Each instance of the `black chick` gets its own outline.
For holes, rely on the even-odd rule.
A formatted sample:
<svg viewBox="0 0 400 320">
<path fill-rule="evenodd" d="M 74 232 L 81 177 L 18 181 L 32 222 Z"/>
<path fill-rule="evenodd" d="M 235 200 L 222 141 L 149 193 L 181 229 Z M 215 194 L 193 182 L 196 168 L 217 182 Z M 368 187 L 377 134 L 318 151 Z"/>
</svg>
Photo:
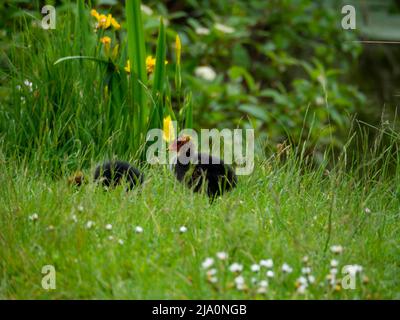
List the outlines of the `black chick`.
<svg viewBox="0 0 400 320">
<path fill-rule="evenodd" d="M 176 163 L 173 167 L 173 170 L 178 180 L 185 183 L 196 192 L 200 192 L 205 187 L 207 194 L 212 200 L 235 187 L 237 183 L 237 178 L 232 167 L 226 164 L 220 159 L 207 154 L 199 153 L 195 153 L 193 143 L 190 136 L 181 136 L 169 146 L 169 151 L 174 151 L 178 153 Z"/>
<path fill-rule="evenodd" d="M 109 161 L 97 166 L 94 175 L 94 181 L 100 181 L 104 187 L 114 187 L 122 183 L 127 182 L 129 190 L 133 189 L 135 185 L 139 185 L 143 183 L 144 176 L 139 170 L 127 162 L 121 161 Z"/>
</svg>

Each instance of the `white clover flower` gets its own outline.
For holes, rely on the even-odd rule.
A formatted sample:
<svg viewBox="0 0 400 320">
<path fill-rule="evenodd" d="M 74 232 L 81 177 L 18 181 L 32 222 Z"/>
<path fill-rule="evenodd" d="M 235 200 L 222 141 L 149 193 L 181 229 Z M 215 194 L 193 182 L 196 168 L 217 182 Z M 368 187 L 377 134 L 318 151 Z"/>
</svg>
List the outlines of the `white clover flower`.
<svg viewBox="0 0 400 320">
<path fill-rule="evenodd" d="M 259 286 L 264 288 L 268 287 L 268 281 L 266 280 L 262 280 L 261 282 L 260 280 Z"/>
<path fill-rule="evenodd" d="M 208 81 L 213 81 L 216 77 L 216 73 L 213 68 L 212 68 L 209 66 L 200 66 L 195 68 L 195 75 L 198 77 Z"/>
<path fill-rule="evenodd" d="M 107 224 L 105 227 L 105 229 L 109 231 L 112 230 L 112 225 L 111 224 Z"/>
<path fill-rule="evenodd" d="M 282 271 L 285 273 L 292 273 L 293 271 L 293 270 L 288 264 L 284 263 L 282 266 Z"/>
<path fill-rule="evenodd" d="M 138 233 L 143 233 L 143 228 L 140 226 L 136 226 L 135 228 L 135 232 Z"/>
<path fill-rule="evenodd" d="M 222 260 L 226 260 L 228 258 L 228 254 L 225 252 L 224 252 L 220 251 L 222 252 L 217 252 L 216 255 L 218 259 Z"/>
<path fill-rule="evenodd" d="M 272 259 L 268 259 L 266 260 L 261 260 L 259 264 L 261 264 L 259 265 L 267 268 L 272 268 L 273 266 L 273 261 Z"/>
<path fill-rule="evenodd" d="M 86 228 L 89 229 L 91 229 L 93 227 L 94 223 L 93 221 L 89 220 L 86 224 Z"/>
<path fill-rule="evenodd" d="M 212 258 L 207 258 L 203 261 L 202 265 L 203 269 L 207 269 L 213 265 L 214 263 L 214 259 Z"/>
<path fill-rule="evenodd" d="M 84 211 L 84 207 L 81 205 L 80 204 L 77 208 L 77 209 L 79 212 L 83 212 Z"/>
<path fill-rule="evenodd" d="M 123 245 L 124 243 L 123 239 L 119 239 L 118 242 L 120 245 Z"/>
<path fill-rule="evenodd" d="M 39 217 L 37 213 L 34 213 L 28 217 L 29 219 L 29 220 L 33 221 L 37 221 Z"/>
<path fill-rule="evenodd" d="M 274 273 L 272 270 L 268 270 L 266 274 L 267 277 L 272 278 L 273 278 L 275 274 Z"/>
<path fill-rule="evenodd" d="M 229 268 L 230 271 L 233 272 L 241 272 L 243 270 L 243 266 L 241 264 L 234 262 L 236 263 L 231 264 Z"/>
<path fill-rule="evenodd" d="M 208 28 L 202 27 L 199 27 L 195 28 L 195 30 L 196 34 L 201 35 L 208 35 L 210 34 L 210 30 Z"/>
<path fill-rule="evenodd" d="M 251 271 L 256 272 L 260 271 L 260 265 L 256 264 L 253 264 L 251 267 Z"/>
<path fill-rule="evenodd" d="M 305 274 L 310 274 L 311 272 L 311 268 L 309 267 L 303 267 L 301 270 L 302 273 Z"/>
<path fill-rule="evenodd" d="M 341 254 L 343 251 L 343 247 L 340 245 L 335 245 L 331 246 L 331 252 L 332 252 L 336 254 Z"/>
<path fill-rule="evenodd" d="M 181 226 L 179 230 L 181 232 L 179 233 L 183 233 L 187 232 L 187 228 L 185 226 Z"/>
<path fill-rule="evenodd" d="M 153 14 L 153 10 L 149 7 L 143 4 L 141 4 L 141 11 L 147 15 L 150 16 Z"/>
<path fill-rule="evenodd" d="M 338 260 L 334 259 L 333 258 L 330 262 L 330 266 L 334 268 L 338 266 L 339 263 Z"/>
<path fill-rule="evenodd" d="M 219 31 L 224 32 L 222 33 L 230 34 L 236 31 L 235 30 L 235 29 L 229 26 L 219 23 L 215 23 L 214 27 Z"/>
</svg>

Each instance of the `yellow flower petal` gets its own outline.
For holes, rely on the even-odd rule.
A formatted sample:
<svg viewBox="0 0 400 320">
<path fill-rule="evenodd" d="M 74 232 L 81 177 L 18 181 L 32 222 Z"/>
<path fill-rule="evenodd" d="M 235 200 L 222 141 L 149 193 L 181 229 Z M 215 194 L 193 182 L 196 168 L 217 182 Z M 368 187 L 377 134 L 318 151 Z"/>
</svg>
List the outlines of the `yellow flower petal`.
<svg viewBox="0 0 400 320">
<path fill-rule="evenodd" d="M 128 59 L 124 68 L 124 70 L 128 73 L 130 73 L 130 69 L 131 69 L 130 65 L 130 61 Z"/>
<path fill-rule="evenodd" d="M 148 73 L 152 73 L 154 70 L 155 65 L 156 61 L 155 57 L 154 59 L 151 55 L 146 58 L 146 69 Z"/>
<path fill-rule="evenodd" d="M 173 122 L 170 115 L 169 115 L 163 119 L 163 139 L 167 142 L 173 141 L 175 138 L 175 132 L 173 124 Z"/>
<path fill-rule="evenodd" d="M 100 42 L 106 45 L 106 44 L 110 45 L 111 43 L 111 38 L 107 36 L 103 37 L 100 39 Z"/>
<path fill-rule="evenodd" d="M 100 16 L 99 14 L 95 9 L 92 9 L 90 12 L 91 16 L 95 17 L 98 21 Z"/>
<path fill-rule="evenodd" d="M 121 26 L 117 21 L 117 20 L 113 18 L 111 19 L 111 23 L 112 27 L 116 30 L 118 30 L 122 27 Z"/>
</svg>

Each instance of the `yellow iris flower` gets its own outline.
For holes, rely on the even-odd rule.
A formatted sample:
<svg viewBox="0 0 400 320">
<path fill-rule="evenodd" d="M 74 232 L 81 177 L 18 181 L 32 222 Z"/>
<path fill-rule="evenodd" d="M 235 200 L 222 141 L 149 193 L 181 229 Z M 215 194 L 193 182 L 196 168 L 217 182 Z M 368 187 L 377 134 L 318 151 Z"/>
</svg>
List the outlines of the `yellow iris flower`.
<svg viewBox="0 0 400 320">
<path fill-rule="evenodd" d="M 96 18 L 97 22 L 96 28 L 108 29 L 111 25 L 115 30 L 119 30 L 121 27 L 121 26 L 117 21 L 115 18 L 113 18 L 111 14 L 103 15 L 105 14 L 100 14 L 94 9 L 92 9 L 90 13 L 92 16 Z"/>
<path fill-rule="evenodd" d="M 156 63 L 156 59 L 154 58 L 151 55 L 146 58 L 146 69 L 149 74 L 154 72 L 155 65 Z M 124 70 L 128 73 L 130 73 L 131 68 L 129 59 L 128 59 L 124 68 Z M 165 61 L 165 64 L 169 63 L 167 62 L 169 61 Z"/>
</svg>

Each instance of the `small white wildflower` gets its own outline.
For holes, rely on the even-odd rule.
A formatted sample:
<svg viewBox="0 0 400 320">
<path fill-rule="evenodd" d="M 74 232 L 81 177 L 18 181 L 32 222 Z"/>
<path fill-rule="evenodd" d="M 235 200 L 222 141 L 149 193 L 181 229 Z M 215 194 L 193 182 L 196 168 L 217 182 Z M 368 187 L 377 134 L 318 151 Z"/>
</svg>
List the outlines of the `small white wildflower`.
<svg viewBox="0 0 400 320">
<path fill-rule="evenodd" d="M 303 267 L 301 270 L 302 273 L 305 274 L 310 274 L 311 272 L 311 268 L 309 267 Z"/>
<path fill-rule="evenodd" d="M 275 274 L 274 273 L 272 270 L 268 270 L 266 274 L 267 277 L 272 278 L 273 278 Z"/>
<path fill-rule="evenodd" d="M 302 276 L 297 279 L 297 283 L 300 285 L 306 286 L 308 283 L 307 278 L 306 278 L 303 276 Z"/>
<path fill-rule="evenodd" d="M 253 264 L 251 267 L 251 271 L 256 272 L 258 272 L 260 269 L 260 265 L 256 264 Z"/>
<path fill-rule="evenodd" d="M 38 220 L 39 217 L 37 213 L 33 213 L 33 214 L 29 216 L 29 220 L 34 221 Z"/>
<path fill-rule="evenodd" d="M 214 25 L 215 29 L 216 29 L 224 33 L 229 34 L 233 33 L 235 30 L 235 29 L 231 27 L 220 23 L 217 23 Z"/>
<path fill-rule="evenodd" d="M 272 268 L 273 266 L 273 261 L 272 259 L 268 259 L 266 260 L 261 260 L 259 264 L 261 264 L 259 265 L 267 268 Z"/>
<path fill-rule="evenodd" d="M 179 233 L 183 233 L 187 232 L 187 228 L 185 226 L 181 226 L 179 230 L 181 232 Z"/>
<path fill-rule="evenodd" d="M 122 245 L 124 244 L 124 241 L 121 239 L 119 239 L 118 242 L 121 246 Z"/>
<path fill-rule="evenodd" d="M 74 213 L 71 217 L 71 220 L 75 223 L 79 222 L 78 221 L 77 217 Z"/>
<path fill-rule="evenodd" d="M 214 259 L 212 258 L 207 258 L 203 261 L 202 266 L 204 269 L 208 269 L 210 267 L 214 264 Z"/>
<path fill-rule="evenodd" d="M 330 273 L 332 275 L 336 275 L 338 273 L 338 269 L 336 268 L 331 268 Z"/>
<path fill-rule="evenodd" d="M 196 76 L 208 81 L 213 81 L 216 77 L 216 73 L 213 68 L 212 68 L 208 66 L 200 66 L 195 68 L 195 72 L 194 70 Z"/>
<path fill-rule="evenodd" d="M 334 268 L 336 268 L 337 267 L 339 263 L 338 260 L 334 259 L 333 258 L 330 262 L 330 266 Z"/>
<path fill-rule="evenodd" d="M 83 212 L 84 211 L 84 207 L 81 205 L 80 204 L 77 208 L 77 209 L 79 212 Z"/>
<path fill-rule="evenodd" d="M 56 228 L 52 225 L 49 225 L 47 228 L 48 231 L 52 231 Z"/>
<path fill-rule="evenodd" d="M 243 270 L 243 266 L 241 264 L 234 262 L 236 263 L 231 264 L 229 268 L 230 271 L 233 272 L 241 272 Z"/>
<path fill-rule="evenodd" d="M 261 282 L 260 280 L 259 286 L 264 288 L 268 287 L 268 281 L 266 280 L 262 280 Z"/>
<path fill-rule="evenodd" d="M 300 294 L 305 294 L 307 287 L 308 286 L 301 285 L 297 288 L 297 292 Z"/>
<path fill-rule="evenodd" d="M 216 277 L 211 277 L 207 280 L 212 283 L 216 283 L 218 280 L 218 278 Z"/>
<path fill-rule="evenodd" d="M 25 81 L 24 79 L 24 84 L 27 88 L 28 86 L 28 88 L 31 93 L 33 89 L 32 86 L 33 86 L 32 82 L 30 82 L 27 78 Z"/>
<path fill-rule="evenodd" d="M 208 35 L 210 34 L 210 30 L 208 28 L 202 27 L 199 27 L 195 28 L 195 30 L 196 34 L 201 35 Z"/>
<path fill-rule="evenodd" d="M 313 275 L 309 275 L 308 278 L 309 283 L 313 284 L 315 281 L 315 277 Z"/>
<path fill-rule="evenodd" d="M 143 233 L 143 228 L 140 226 L 136 226 L 135 228 L 135 232 L 138 233 Z"/>
<path fill-rule="evenodd" d="M 332 252 L 336 254 L 339 254 L 343 252 L 343 247 L 340 245 L 334 245 L 330 247 L 331 251 Z"/>
<path fill-rule="evenodd" d="M 285 262 L 282 266 L 282 271 L 285 273 L 292 273 L 293 269 L 287 264 Z"/>
<path fill-rule="evenodd" d="M 114 238 L 111 234 L 108 238 L 110 241 L 114 240 Z"/>
<path fill-rule="evenodd" d="M 153 14 L 153 10 L 149 7 L 143 4 L 141 4 L 141 11 L 147 15 L 150 16 Z"/>
<path fill-rule="evenodd" d="M 245 282 L 244 277 L 240 275 L 241 276 L 236 277 L 234 280 L 236 285 L 243 285 Z"/>
<path fill-rule="evenodd" d="M 211 277 L 212 276 L 216 275 L 217 271 L 217 269 L 213 268 L 211 270 L 210 268 L 207 272 L 207 276 Z"/>
<path fill-rule="evenodd" d="M 302 259 L 303 264 L 304 263 L 308 263 L 309 261 L 309 257 L 308 256 L 304 256 Z"/>
<path fill-rule="evenodd" d="M 228 254 L 225 252 L 224 252 L 220 251 L 222 252 L 217 252 L 216 255 L 218 259 L 222 260 L 226 260 L 228 258 Z"/>
<path fill-rule="evenodd" d="M 257 293 L 261 294 L 265 294 L 267 291 L 268 290 L 264 287 L 260 287 L 257 289 Z"/>
<path fill-rule="evenodd" d="M 91 229 L 93 227 L 94 223 L 93 221 L 89 220 L 86 224 L 86 228 L 89 229 Z"/>
<path fill-rule="evenodd" d="M 371 211 L 367 206 L 364 210 L 364 211 L 366 214 L 370 214 L 371 212 Z"/>
<path fill-rule="evenodd" d="M 109 231 L 112 230 L 112 225 L 111 224 L 107 224 L 105 227 L 105 229 Z"/>
<path fill-rule="evenodd" d="M 20 85 L 16 85 L 16 89 L 19 91 L 21 91 L 21 86 Z"/>
</svg>

